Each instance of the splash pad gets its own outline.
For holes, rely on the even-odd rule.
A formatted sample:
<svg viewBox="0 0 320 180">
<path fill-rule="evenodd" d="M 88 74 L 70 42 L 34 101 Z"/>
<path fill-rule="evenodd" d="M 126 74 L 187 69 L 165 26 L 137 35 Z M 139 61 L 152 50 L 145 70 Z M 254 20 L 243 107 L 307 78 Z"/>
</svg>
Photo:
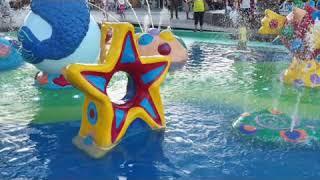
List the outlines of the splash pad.
<svg viewBox="0 0 320 180">
<path fill-rule="evenodd" d="M 299 143 L 306 143 L 312 140 L 316 141 L 320 141 L 320 129 L 313 124 L 308 121 L 299 121 L 299 119 L 294 119 L 297 117 L 291 117 L 279 111 L 273 110 L 263 110 L 258 112 L 250 113 L 243 113 L 232 125 L 235 130 L 242 136 L 248 138 L 256 139 L 260 141 L 267 142 L 282 143 L 280 142 Z M 294 128 L 291 129 L 293 121 L 295 124 Z"/>
<path fill-rule="evenodd" d="M 262 25 L 259 30 L 259 34 L 277 35 L 288 50 L 292 53 L 293 57 L 292 61 L 288 68 L 281 74 L 280 81 L 285 84 L 293 86 L 299 89 L 308 88 L 314 88 L 319 87 L 320 83 L 319 72 L 319 64 L 318 59 L 320 50 L 319 41 L 319 23 L 320 11 L 313 5 L 307 3 L 303 8 L 294 7 L 291 13 L 286 16 L 282 16 L 268 9 L 265 12 L 265 17 L 261 20 Z M 233 128 L 242 135 L 249 137 L 253 137 L 259 140 L 270 142 L 278 142 L 305 143 L 314 140 L 318 142 L 320 139 L 318 125 L 314 125 L 310 123 L 312 121 L 299 121 L 298 114 L 299 105 L 302 97 L 302 92 L 298 90 L 296 102 L 296 106 L 293 106 L 294 111 L 291 116 L 275 109 L 271 110 L 264 110 L 251 113 L 243 113 L 233 124 Z"/>
</svg>

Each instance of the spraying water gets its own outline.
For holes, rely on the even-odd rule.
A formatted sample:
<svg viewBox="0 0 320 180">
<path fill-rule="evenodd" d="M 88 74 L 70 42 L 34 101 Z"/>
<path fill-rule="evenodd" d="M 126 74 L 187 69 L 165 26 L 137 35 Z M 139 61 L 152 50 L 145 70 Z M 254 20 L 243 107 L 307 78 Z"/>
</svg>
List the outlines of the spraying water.
<svg viewBox="0 0 320 180">
<path fill-rule="evenodd" d="M 167 8 L 163 8 L 160 12 L 160 15 L 158 29 L 160 30 L 162 25 L 165 24 L 169 24 L 170 27 L 170 19 L 169 14 L 170 14 L 168 9 Z"/>
<path fill-rule="evenodd" d="M 244 102 L 244 112 L 248 112 L 248 103 L 249 97 L 249 93 L 246 93 L 243 100 Z"/>
<path fill-rule="evenodd" d="M 11 27 L 13 23 L 13 15 L 12 11 L 8 2 L 4 0 L 0 0 L 0 24 L 1 24 L 0 28 L 5 28 L 5 27 L 9 29 L 11 29 Z"/>
<path fill-rule="evenodd" d="M 147 8 L 149 19 L 151 23 L 152 28 L 154 28 L 154 26 L 151 13 L 151 9 L 149 4 L 149 0 L 145 0 L 147 5 Z"/>
<path fill-rule="evenodd" d="M 89 4 L 93 7 L 97 8 L 99 11 L 103 12 L 103 14 L 107 15 L 107 16 L 112 18 L 114 21 L 119 22 L 120 22 L 120 21 L 109 13 L 105 11 L 105 10 L 98 6 L 94 4 L 89 2 Z"/>
<path fill-rule="evenodd" d="M 238 47 L 236 47 L 240 50 L 246 50 L 247 48 L 247 40 L 248 42 L 247 33 L 247 28 L 244 26 L 243 26 L 239 28 L 239 34 Z"/>
<path fill-rule="evenodd" d="M 299 105 L 301 100 L 302 92 L 299 91 L 299 93 L 297 97 L 297 100 L 295 105 L 293 114 L 291 118 L 292 118 L 291 124 L 290 127 L 290 132 L 293 132 L 294 128 L 296 125 L 298 121 L 298 115 Z"/>
<path fill-rule="evenodd" d="M 238 24 L 239 18 L 239 14 L 237 10 L 232 10 L 229 14 L 231 20 L 233 24 L 233 26 L 236 26 Z"/>
<path fill-rule="evenodd" d="M 149 28 L 150 24 L 150 20 L 148 15 L 146 15 L 144 16 L 144 20 L 143 27 L 145 32 L 147 32 Z"/>
<path fill-rule="evenodd" d="M 274 111 L 278 111 L 279 105 L 279 100 L 282 95 L 283 91 L 283 85 L 284 87 L 283 82 L 284 81 L 280 80 L 279 93 L 277 94 L 276 95 L 273 100 L 273 104 L 272 109 Z M 277 84 L 277 78 L 274 78 L 273 80 L 274 84 Z M 283 76 L 282 73 L 281 76 Z"/>
<path fill-rule="evenodd" d="M 139 19 L 131 3 L 127 0 L 126 1 L 128 5 L 132 11 L 137 21 L 142 32 L 144 32 L 143 28 L 142 27 Z"/>
<path fill-rule="evenodd" d="M 283 85 L 282 82 L 279 89 L 279 93 L 277 97 L 278 98 L 274 98 L 273 103 L 272 110 L 278 110 L 279 108 L 279 100 L 282 94 L 283 89 Z"/>
</svg>

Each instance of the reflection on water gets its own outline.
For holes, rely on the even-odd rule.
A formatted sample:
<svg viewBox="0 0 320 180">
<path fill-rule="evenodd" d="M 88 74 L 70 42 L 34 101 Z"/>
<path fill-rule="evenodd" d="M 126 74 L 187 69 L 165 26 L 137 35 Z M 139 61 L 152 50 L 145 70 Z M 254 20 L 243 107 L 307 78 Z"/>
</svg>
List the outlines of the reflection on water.
<svg viewBox="0 0 320 180">
<path fill-rule="evenodd" d="M 180 172 L 163 153 L 162 145 L 164 137 L 164 132 L 154 132 L 150 131 L 137 134 L 137 126 L 131 126 L 128 132 L 132 134 L 131 141 L 124 141 L 117 146 L 109 155 L 99 160 L 92 159 L 85 155 L 72 144 L 70 139 L 76 134 L 79 128 L 79 123 L 74 122 L 70 123 L 63 123 L 47 125 L 31 125 L 10 131 L 5 132 L 7 137 L 0 136 L 3 141 L 0 147 L 1 158 L 5 163 L 0 166 L 1 173 L 0 175 L 1 179 L 23 178 L 46 179 L 83 179 L 113 179 L 121 176 L 130 179 L 145 178 L 156 179 L 170 177 L 181 177 Z M 165 173 L 160 172 L 161 168 L 168 169 Z"/>
<path fill-rule="evenodd" d="M 221 103 L 235 107 L 242 108 L 244 110 L 255 111 L 272 108 L 276 99 L 279 109 L 284 112 L 291 114 L 298 94 L 294 88 L 290 86 L 282 85 L 279 79 L 280 75 L 288 66 L 291 59 L 287 52 L 269 48 L 250 48 L 246 51 L 240 51 L 236 50 L 236 46 L 231 46 L 202 43 L 196 43 L 191 46 L 190 59 L 184 70 L 172 73 L 164 87 L 164 96 L 168 99 L 173 99 L 188 102 L 204 104 L 210 104 Z M 320 104 L 317 100 L 320 96 L 317 89 L 306 89 L 303 93 L 301 99 L 299 117 L 311 119 L 320 119 L 320 112 L 316 109 L 320 109 Z"/>
<path fill-rule="evenodd" d="M 245 108 L 250 111 L 265 109 L 273 106 L 273 100 L 278 98 L 280 111 L 292 112 L 296 101 L 297 91 L 289 86 L 282 86 L 282 92 L 278 91 L 281 86 L 277 78 L 283 69 L 287 67 L 290 59 L 287 53 L 270 48 L 256 48 L 245 51 L 237 51 L 235 46 L 200 43 L 190 44 L 190 60 L 185 67 L 170 73 L 162 89 L 166 113 L 167 127 L 165 133 L 153 132 L 144 132 L 126 139 L 108 155 L 99 160 L 93 160 L 72 145 L 71 140 L 77 133 L 80 125 L 82 94 L 75 90 L 61 91 L 57 92 L 38 89 L 33 86 L 33 75 L 36 71 L 33 67 L 26 66 L 14 71 L 0 73 L 0 161 L 0 179 L 12 179 L 16 178 L 33 179 L 164 179 L 245 179 L 249 176 L 253 179 L 279 179 L 283 178 L 298 179 L 318 179 L 320 175 L 320 163 L 319 148 L 316 144 L 312 146 L 286 145 L 268 144 L 252 141 L 246 141 L 233 133 L 231 124 Z M 319 123 L 320 92 L 315 89 L 304 89 L 299 108 L 299 117 L 314 121 Z M 77 121 L 65 122 L 70 119 Z M 131 132 L 136 132 L 133 126 Z"/>
<path fill-rule="evenodd" d="M 9 131 L 4 131 L 6 138 L 1 133 L 0 138 L 4 139 L 0 144 L 0 156 L 3 163 L 0 165 L 1 179 L 25 178 L 30 179 L 77 179 L 81 180 L 92 179 L 116 179 L 120 177 L 128 179 L 201 179 L 205 178 L 228 179 L 237 177 L 242 178 L 249 176 L 255 179 L 268 179 L 276 177 L 291 177 L 295 179 L 308 179 L 307 177 L 319 177 L 320 164 L 318 153 L 319 147 L 301 146 L 281 146 L 256 142 L 246 141 L 232 133 L 230 120 L 236 117 L 239 112 L 235 109 L 219 105 L 207 107 L 177 103 L 167 103 L 167 113 L 168 127 L 165 133 L 153 132 L 144 132 L 126 139 L 108 155 L 99 160 L 93 160 L 73 146 L 71 142 L 72 137 L 76 134 L 79 128 L 79 122 L 59 123 L 44 125 L 33 124 Z"/>
</svg>

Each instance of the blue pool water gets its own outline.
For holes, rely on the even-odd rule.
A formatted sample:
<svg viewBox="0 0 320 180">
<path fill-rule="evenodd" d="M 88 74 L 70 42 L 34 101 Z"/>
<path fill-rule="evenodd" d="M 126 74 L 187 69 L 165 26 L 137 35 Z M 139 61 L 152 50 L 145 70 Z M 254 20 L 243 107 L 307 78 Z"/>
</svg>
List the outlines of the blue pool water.
<svg viewBox="0 0 320 180">
<path fill-rule="evenodd" d="M 75 147 L 71 142 L 72 138 L 77 134 L 80 124 L 80 119 L 73 121 L 61 121 L 46 123 L 33 122 L 36 111 L 27 111 L 37 103 L 29 99 L 37 97 L 42 98 L 31 85 L 32 77 L 27 77 L 28 72 L 35 71 L 30 67 L 23 67 L 19 70 L 26 79 L 20 78 L 14 79 L 22 83 L 16 87 L 25 88 L 23 94 L 29 94 L 30 97 L 19 100 L 24 104 L 19 106 L 14 102 L 0 102 L 1 111 L 0 120 L 0 179 L 33 179 L 104 180 L 108 179 L 123 180 L 131 180 L 206 179 L 246 180 L 251 179 L 267 180 L 274 179 L 291 179 L 295 180 L 320 178 L 320 148 L 316 143 L 311 145 L 274 144 L 244 139 L 236 134 L 231 127 L 232 122 L 245 110 L 253 111 L 256 107 L 264 109 L 272 98 L 277 97 L 278 81 L 274 80 L 289 63 L 288 53 L 274 49 L 269 50 L 254 48 L 245 53 L 236 51 L 235 46 L 204 43 L 190 43 L 190 59 L 185 67 L 170 73 L 162 89 L 166 113 L 167 129 L 163 133 L 149 131 L 130 136 L 112 151 L 102 159 L 96 160 L 92 159 Z M 288 106 L 281 106 L 289 111 L 295 102 L 294 90 L 289 87 L 283 87 L 282 94 L 279 95 L 279 100 Z M 303 109 L 300 114 L 307 119 L 315 120 L 319 116 L 317 111 Z M 318 107 L 317 99 L 313 100 L 308 99 L 301 102 L 303 107 Z M 1 89 L 4 94 L 14 97 L 14 93 L 9 93 L 10 89 Z M 305 98 L 313 94 L 306 89 Z M 134 133 L 137 127 L 131 127 L 130 132 Z M 24 85 L 23 81 L 31 84 Z M 26 88 L 21 86 L 31 86 Z"/>
<path fill-rule="evenodd" d="M 113 151 L 101 160 L 94 160 L 85 155 L 72 145 L 71 140 L 80 127 L 78 122 L 61 123 L 46 125 L 29 125 L 15 129 L 8 125 L 6 132 L 2 126 L 1 140 L 1 164 L 0 168 L 1 174 L 1 179 L 28 178 L 33 179 L 75 179 L 79 180 L 94 179 L 196 179 L 289 179 L 317 179 L 320 175 L 320 165 L 319 148 L 313 147 L 294 146 L 280 147 L 276 145 L 247 142 L 233 135 L 229 121 L 238 115 L 237 110 L 221 106 L 195 106 L 183 104 L 167 104 L 168 127 L 165 133 L 148 132 L 133 136 L 125 140 Z"/>
</svg>

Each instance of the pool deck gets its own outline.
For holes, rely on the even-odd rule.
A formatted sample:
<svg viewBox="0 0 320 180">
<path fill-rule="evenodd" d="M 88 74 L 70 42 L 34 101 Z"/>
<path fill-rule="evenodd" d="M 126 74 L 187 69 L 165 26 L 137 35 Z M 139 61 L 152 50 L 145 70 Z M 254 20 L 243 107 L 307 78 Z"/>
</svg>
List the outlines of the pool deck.
<svg viewBox="0 0 320 180">
<path fill-rule="evenodd" d="M 186 14 L 183 10 L 179 12 L 179 19 L 173 18 L 175 19 L 170 20 L 170 15 L 169 11 L 162 13 L 163 18 L 162 19 L 162 28 L 165 28 L 169 26 L 173 29 L 181 29 L 194 30 L 194 21 L 186 18 Z M 205 23 L 203 27 L 203 31 L 220 32 L 224 32 L 231 33 L 236 39 L 238 32 L 237 28 L 229 27 L 225 27 L 214 25 L 214 23 Z M 24 19 L 28 13 L 30 9 L 26 8 L 25 9 L 21 9 L 14 12 L 15 16 L 13 18 L 13 22 L 10 29 L 17 30 L 23 23 Z M 120 16 L 115 12 L 109 10 L 109 17 L 107 18 L 104 17 L 102 12 L 97 10 L 92 10 L 91 12 L 97 22 L 101 23 L 103 20 L 114 21 L 120 20 Z M 250 40 L 270 41 L 273 37 L 260 36 L 257 32 L 257 30 L 251 30 L 248 32 Z M 139 24 L 137 19 L 131 9 L 126 10 L 126 19 L 122 20 L 121 21 L 128 22 L 137 25 Z M 153 9 L 151 13 L 153 22 L 156 27 L 159 25 L 160 18 L 160 14 L 161 10 L 159 9 Z M 140 22 L 144 22 L 145 17 L 147 17 L 147 10 L 142 8 L 135 10 Z M 222 17 L 224 12 L 222 9 L 217 11 L 210 11 L 206 12 L 205 18 L 210 18 L 212 14 L 217 14 Z M 3 25 L 0 28 L 0 32 L 7 31 L 9 28 Z M 210 22 L 213 20 L 209 20 L 206 22 Z M 190 13 L 191 18 L 193 13 Z M 142 28 L 144 23 L 141 23 Z"/>
<path fill-rule="evenodd" d="M 176 19 L 175 16 L 171 21 L 170 18 L 170 14 L 164 15 L 166 16 L 162 18 L 162 24 L 161 26 L 165 27 L 170 26 L 171 28 L 186 29 L 194 29 L 194 21 L 191 19 L 187 20 L 186 15 L 186 13 L 181 11 L 178 15 L 180 19 Z M 215 26 L 210 25 L 205 23 L 203 27 L 203 29 L 207 31 L 230 32 L 230 33 L 235 31 L 235 29 L 234 28 L 230 28 Z M 126 19 L 122 21 L 127 21 L 132 23 L 134 24 L 138 24 L 138 20 L 135 17 L 132 11 L 130 9 L 126 11 Z M 152 10 L 151 15 L 152 13 L 152 18 L 154 25 L 154 26 L 158 26 L 160 21 L 160 9 L 155 9 L 157 10 Z M 147 15 L 147 10 L 141 9 L 137 9 L 136 12 L 140 22 L 143 24 L 145 16 Z M 93 15 L 95 16 L 97 21 L 99 22 L 101 21 L 103 17 L 100 12 L 94 11 L 93 10 Z M 116 12 L 111 12 L 111 15 L 120 19 L 118 14 L 114 13 Z M 190 13 L 190 17 L 192 17 L 194 13 Z M 108 19 L 111 21 L 114 19 L 110 18 Z M 170 12 L 165 12 L 168 13 Z"/>
<path fill-rule="evenodd" d="M 186 13 L 181 11 L 180 13 L 179 11 L 179 19 L 174 19 L 170 20 L 170 14 L 166 15 L 168 16 L 162 19 L 164 19 L 162 25 L 164 27 L 170 26 L 171 28 L 186 29 L 193 29 L 194 27 L 194 21 L 192 20 L 187 20 L 186 17 Z M 22 9 L 14 12 L 13 22 L 12 29 L 16 29 L 22 25 L 25 18 L 29 10 L 27 9 Z M 210 24 L 204 24 L 203 29 L 207 31 L 229 32 L 230 33 L 234 32 L 235 30 L 234 28 L 230 28 L 208 25 Z M 126 19 L 121 21 L 126 21 L 137 25 L 138 21 L 135 17 L 133 12 L 129 9 L 126 12 Z M 155 26 L 159 26 L 160 16 L 160 9 L 156 9 L 151 12 L 153 21 Z M 147 14 L 147 10 L 140 8 L 142 9 L 136 9 L 136 13 L 138 17 L 140 22 L 144 22 L 144 18 Z M 100 22 L 105 19 L 104 18 L 103 13 L 100 11 L 92 10 L 92 14 L 98 22 Z M 112 16 L 120 20 L 120 16 L 115 12 L 109 12 Z M 0 31 L 3 31 L 8 28 L 6 26 L 2 26 L 1 28 L 0 26 Z M 116 21 L 109 16 L 108 21 Z M 193 13 L 190 13 L 191 18 Z"/>
</svg>

